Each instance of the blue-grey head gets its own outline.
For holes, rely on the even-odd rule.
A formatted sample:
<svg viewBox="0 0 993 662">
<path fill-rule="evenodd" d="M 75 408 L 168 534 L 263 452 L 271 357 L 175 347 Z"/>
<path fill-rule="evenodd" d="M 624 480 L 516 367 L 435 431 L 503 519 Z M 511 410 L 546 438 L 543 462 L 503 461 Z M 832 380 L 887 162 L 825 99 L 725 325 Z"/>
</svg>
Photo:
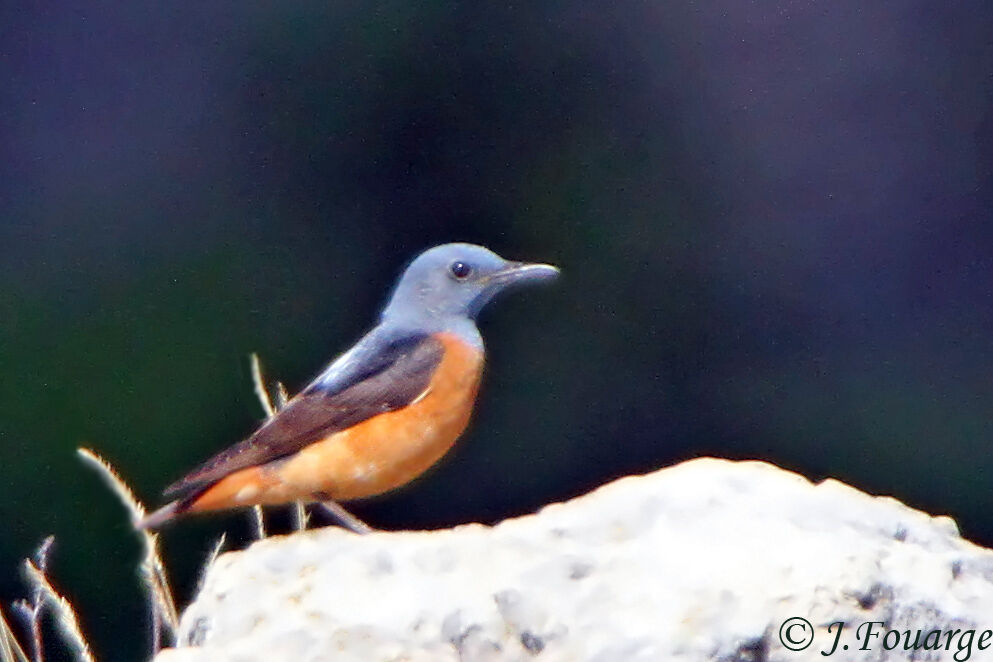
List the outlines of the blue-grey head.
<svg viewBox="0 0 993 662">
<path fill-rule="evenodd" d="M 457 330 L 467 323 L 471 325 L 482 308 L 498 294 L 512 287 L 550 280 L 558 275 L 558 269 L 552 265 L 508 261 L 482 246 L 464 243 L 452 243 L 434 247 L 418 255 L 404 271 L 382 316 L 382 322 L 407 327 L 422 328 L 426 331 Z"/>
</svg>

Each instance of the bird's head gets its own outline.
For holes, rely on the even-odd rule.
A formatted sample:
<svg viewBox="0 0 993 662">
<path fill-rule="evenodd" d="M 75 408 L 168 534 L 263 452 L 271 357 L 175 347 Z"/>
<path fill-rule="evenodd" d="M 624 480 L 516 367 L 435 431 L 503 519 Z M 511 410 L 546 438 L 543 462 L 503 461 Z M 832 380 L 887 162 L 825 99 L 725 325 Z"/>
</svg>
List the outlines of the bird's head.
<svg viewBox="0 0 993 662">
<path fill-rule="evenodd" d="M 511 287 L 554 279 L 560 271 L 552 265 L 508 261 L 482 246 L 464 243 L 452 243 L 434 247 L 418 255 L 404 271 L 382 316 L 383 322 L 424 322 L 433 327 L 444 328 L 446 323 L 460 320 L 474 320 L 482 308 L 497 294 Z"/>
</svg>

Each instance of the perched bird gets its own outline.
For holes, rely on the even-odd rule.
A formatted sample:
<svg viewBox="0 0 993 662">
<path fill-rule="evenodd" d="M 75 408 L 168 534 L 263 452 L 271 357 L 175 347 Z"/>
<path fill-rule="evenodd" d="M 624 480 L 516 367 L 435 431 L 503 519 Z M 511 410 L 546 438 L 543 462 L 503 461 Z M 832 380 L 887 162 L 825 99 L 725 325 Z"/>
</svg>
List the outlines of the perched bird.
<svg viewBox="0 0 993 662">
<path fill-rule="evenodd" d="M 403 273 L 377 325 L 248 438 L 222 452 L 164 491 L 176 499 L 136 524 L 141 528 L 157 527 L 180 514 L 255 505 L 271 505 L 298 501 L 345 501 L 377 495 L 401 487 L 425 471 L 448 451 L 467 425 L 476 396 L 484 357 L 483 341 L 474 321 L 480 311 L 496 294 L 512 286 L 552 279 L 559 273 L 555 266 L 508 261 L 479 245 L 453 243 L 434 247 L 417 256 Z"/>
</svg>

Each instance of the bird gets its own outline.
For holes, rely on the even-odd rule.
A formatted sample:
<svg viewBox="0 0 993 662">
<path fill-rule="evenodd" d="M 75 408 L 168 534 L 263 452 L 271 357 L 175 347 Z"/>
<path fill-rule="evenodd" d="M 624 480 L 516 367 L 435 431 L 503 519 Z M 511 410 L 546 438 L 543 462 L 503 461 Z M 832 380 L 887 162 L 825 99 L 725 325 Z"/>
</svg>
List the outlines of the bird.
<svg viewBox="0 0 993 662">
<path fill-rule="evenodd" d="M 259 505 L 277 505 L 296 501 L 336 503 L 372 497 L 397 489 L 419 476 L 445 455 L 467 426 L 477 396 L 485 351 L 476 316 L 496 295 L 511 288 L 556 279 L 560 270 L 549 264 L 508 261 L 481 245 L 450 243 L 433 247 L 416 256 L 401 274 L 377 324 L 352 347 L 330 363 L 318 376 L 248 437 L 211 458 L 163 491 L 172 501 L 135 523 L 138 529 L 155 529 L 181 515 Z"/>
</svg>

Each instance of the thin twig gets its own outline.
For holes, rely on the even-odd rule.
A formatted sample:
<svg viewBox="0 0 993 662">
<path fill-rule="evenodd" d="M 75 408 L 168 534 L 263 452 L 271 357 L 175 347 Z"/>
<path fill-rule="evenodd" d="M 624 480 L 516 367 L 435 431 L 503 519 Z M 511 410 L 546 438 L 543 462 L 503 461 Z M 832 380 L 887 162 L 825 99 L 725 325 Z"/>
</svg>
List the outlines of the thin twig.
<svg viewBox="0 0 993 662">
<path fill-rule="evenodd" d="M 29 579 L 35 587 L 39 588 L 45 600 L 52 606 L 56 621 L 63 633 L 67 642 L 74 650 L 78 659 L 82 662 L 95 662 L 93 655 L 84 637 L 73 609 L 70 603 L 52 587 L 44 573 L 30 560 L 25 560 L 25 566 Z"/>
</svg>

